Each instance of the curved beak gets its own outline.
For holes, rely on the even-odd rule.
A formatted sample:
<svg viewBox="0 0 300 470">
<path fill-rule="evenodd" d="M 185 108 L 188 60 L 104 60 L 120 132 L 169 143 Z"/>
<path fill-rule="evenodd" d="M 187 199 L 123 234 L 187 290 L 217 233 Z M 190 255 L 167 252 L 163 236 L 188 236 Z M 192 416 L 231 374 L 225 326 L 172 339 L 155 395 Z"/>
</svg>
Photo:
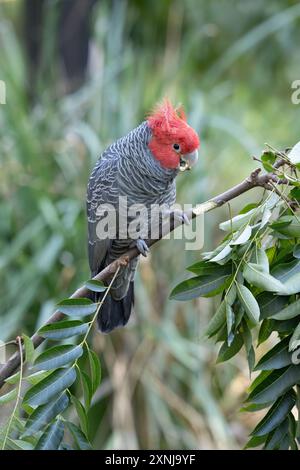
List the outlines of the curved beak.
<svg viewBox="0 0 300 470">
<path fill-rule="evenodd" d="M 198 159 L 198 150 L 194 150 L 193 152 L 186 154 L 182 155 L 180 158 L 179 170 L 182 171 L 189 170 L 197 163 Z"/>
</svg>

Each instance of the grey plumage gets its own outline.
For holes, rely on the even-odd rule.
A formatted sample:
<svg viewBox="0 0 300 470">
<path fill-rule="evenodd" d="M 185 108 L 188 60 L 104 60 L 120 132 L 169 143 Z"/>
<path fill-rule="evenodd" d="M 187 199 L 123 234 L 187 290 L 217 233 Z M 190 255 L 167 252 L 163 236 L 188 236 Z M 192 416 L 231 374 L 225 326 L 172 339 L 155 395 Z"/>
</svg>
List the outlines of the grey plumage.
<svg viewBox="0 0 300 470">
<path fill-rule="evenodd" d="M 91 174 L 88 185 L 87 196 L 88 234 L 88 248 L 89 262 L 92 276 L 94 276 L 106 266 L 125 252 L 133 242 L 130 238 L 122 239 L 116 238 L 112 240 L 108 238 L 99 239 L 96 232 L 97 224 L 105 214 L 96 211 L 100 205 L 111 204 L 114 208 L 119 208 L 119 196 L 126 196 L 128 208 L 133 204 L 144 204 L 149 210 L 152 204 L 166 205 L 171 206 L 175 201 L 176 195 L 175 179 L 178 169 L 164 169 L 154 157 L 148 147 L 148 143 L 151 138 L 151 131 L 146 121 L 143 123 L 124 137 L 120 138 L 103 152 L 96 164 Z M 108 332 L 116 327 L 125 325 L 129 318 L 133 300 L 133 279 L 138 259 L 133 259 L 128 266 L 120 271 L 104 304 L 101 309 L 98 320 L 98 324 L 101 331 Z"/>
</svg>

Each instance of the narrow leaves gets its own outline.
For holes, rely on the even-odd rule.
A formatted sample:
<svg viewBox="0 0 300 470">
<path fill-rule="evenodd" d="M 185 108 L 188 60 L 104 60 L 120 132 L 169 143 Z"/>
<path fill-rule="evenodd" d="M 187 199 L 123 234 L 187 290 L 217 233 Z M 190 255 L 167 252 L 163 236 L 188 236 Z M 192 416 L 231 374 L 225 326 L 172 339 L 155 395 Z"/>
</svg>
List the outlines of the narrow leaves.
<svg viewBox="0 0 300 470">
<path fill-rule="evenodd" d="M 51 423 L 45 432 L 40 438 L 36 445 L 35 450 L 57 450 L 62 442 L 64 434 L 64 424 L 60 419 Z"/>
<path fill-rule="evenodd" d="M 66 299 L 62 301 L 57 304 L 59 311 L 69 316 L 78 317 L 83 317 L 95 313 L 97 308 L 98 304 L 94 303 L 90 300 L 85 298 L 79 299 Z"/>
<path fill-rule="evenodd" d="M 86 333 L 88 329 L 88 324 L 83 323 L 79 320 L 69 320 L 65 321 L 61 321 L 56 323 L 49 324 L 42 327 L 37 333 L 41 336 L 53 340 L 59 340 L 75 336 L 78 336 Z"/>
<path fill-rule="evenodd" d="M 76 346 L 70 345 L 60 345 L 49 349 L 39 355 L 35 361 L 34 368 L 38 370 L 47 370 L 56 369 L 69 363 L 73 362 L 77 359 L 83 354 L 83 350 L 80 345 Z"/>
<path fill-rule="evenodd" d="M 24 402 L 32 406 L 41 405 L 46 403 L 58 394 L 65 390 L 72 385 L 76 378 L 76 373 L 73 367 L 69 369 L 57 369 L 28 390 L 25 394 L 24 398 Z"/>
<path fill-rule="evenodd" d="M 245 286 L 239 283 L 236 283 L 237 291 L 239 299 L 242 304 L 251 323 L 254 324 L 258 323 L 260 314 L 260 311 L 259 306 L 255 298 L 249 289 Z"/>
</svg>

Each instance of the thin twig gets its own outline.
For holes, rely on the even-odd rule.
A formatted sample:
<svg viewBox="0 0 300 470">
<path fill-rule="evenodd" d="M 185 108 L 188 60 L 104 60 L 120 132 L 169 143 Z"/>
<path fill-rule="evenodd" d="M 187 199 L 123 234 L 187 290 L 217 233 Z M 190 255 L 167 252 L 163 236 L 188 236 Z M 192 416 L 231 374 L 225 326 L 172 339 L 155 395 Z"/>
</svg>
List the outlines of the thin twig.
<svg viewBox="0 0 300 470">
<path fill-rule="evenodd" d="M 17 345 L 18 343 L 20 358 L 20 375 L 18 385 L 17 396 L 14 408 L 9 420 L 6 430 L 4 439 L 3 441 L 2 450 L 4 450 L 6 445 L 7 439 L 9 438 L 9 434 L 13 421 L 14 418 L 18 408 L 21 397 L 22 378 L 23 376 L 23 361 L 22 344 L 22 340 L 20 336 L 19 335 L 16 339 Z"/>
</svg>

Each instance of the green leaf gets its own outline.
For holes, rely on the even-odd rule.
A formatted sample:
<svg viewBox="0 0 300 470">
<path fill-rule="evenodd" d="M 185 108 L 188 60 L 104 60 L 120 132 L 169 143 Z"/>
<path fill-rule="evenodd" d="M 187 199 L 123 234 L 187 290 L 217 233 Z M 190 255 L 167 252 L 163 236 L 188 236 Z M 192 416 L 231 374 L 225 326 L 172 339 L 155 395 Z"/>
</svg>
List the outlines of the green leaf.
<svg viewBox="0 0 300 470">
<path fill-rule="evenodd" d="M 280 442 L 286 435 L 288 431 L 289 424 L 288 419 L 285 419 L 274 432 L 270 434 L 266 442 L 266 445 L 264 446 L 264 450 L 272 450 L 279 449 Z"/>
<path fill-rule="evenodd" d="M 290 335 L 295 329 L 298 323 L 298 318 L 292 318 L 294 319 L 285 320 L 279 321 L 281 320 L 273 320 L 273 330 L 276 331 L 281 334 L 286 335 Z"/>
<path fill-rule="evenodd" d="M 261 385 L 262 386 L 260 390 L 255 389 L 249 396 L 248 399 L 254 403 L 264 403 L 276 400 L 280 396 L 300 381 L 300 366 L 292 365 L 286 368 L 273 371 Z"/>
<path fill-rule="evenodd" d="M 250 238 L 252 233 L 252 229 L 250 225 L 247 225 L 242 231 L 240 234 L 238 231 L 238 233 L 234 235 L 233 239 L 230 241 L 230 245 L 241 245 L 247 242 Z"/>
<path fill-rule="evenodd" d="M 91 380 L 89 376 L 83 371 L 81 371 L 82 377 L 82 382 L 84 395 L 85 407 L 88 408 L 90 407 L 93 394 L 93 388 Z"/>
<path fill-rule="evenodd" d="M 284 235 L 292 238 L 296 238 L 300 237 L 300 223 L 298 217 L 294 216 L 284 216 L 279 219 L 278 223 L 274 223 L 270 226 L 273 228 L 278 232 Z"/>
<path fill-rule="evenodd" d="M 266 403 L 261 404 L 257 404 L 251 403 L 247 405 L 242 407 L 240 410 L 240 412 L 256 412 L 268 407 L 271 406 L 271 402 L 270 404 L 264 404 Z"/>
<path fill-rule="evenodd" d="M 297 199 L 295 200 L 300 201 L 300 188 L 298 187 L 296 187 L 292 189 L 289 194 L 289 198 L 293 199 Z M 298 180 L 296 183 L 295 181 L 295 184 L 299 184 Z"/>
<path fill-rule="evenodd" d="M 241 348 L 243 345 L 243 339 L 241 334 L 237 333 L 236 333 L 234 338 L 230 346 L 227 345 L 227 343 L 223 343 L 222 347 L 221 347 L 218 355 L 217 362 L 218 363 L 224 362 L 228 360 L 238 353 Z"/>
<path fill-rule="evenodd" d="M 253 263 L 246 264 L 244 269 L 243 274 L 246 280 L 251 284 L 264 290 L 268 291 L 281 293 L 285 293 L 285 287 L 282 283 L 272 276 L 264 271 L 261 266 Z"/>
<path fill-rule="evenodd" d="M 40 438 L 34 450 L 57 450 L 62 442 L 64 434 L 64 423 L 60 420 L 58 420 L 53 423 L 49 425 L 45 432 Z"/>
<path fill-rule="evenodd" d="M 293 252 L 293 256 L 298 259 L 300 259 L 300 244 L 298 244 L 294 247 Z"/>
<path fill-rule="evenodd" d="M 272 215 L 272 211 L 269 209 L 267 205 L 264 208 L 263 213 L 261 219 L 261 221 L 258 227 L 256 225 L 258 231 L 259 230 L 260 230 L 268 224 L 270 219 Z"/>
<path fill-rule="evenodd" d="M 289 351 L 293 351 L 299 347 L 300 345 L 300 323 L 299 323 L 294 331 L 292 336 L 289 342 Z"/>
<path fill-rule="evenodd" d="M 298 413 L 298 421 L 296 425 L 295 435 L 297 439 L 298 443 L 300 443 L 300 418 L 299 420 L 300 414 L 300 397 L 298 392 L 297 395 L 297 401 L 296 405 Z"/>
<path fill-rule="evenodd" d="M 232 284 L 232 285 L 228 291 L 226 293 L 226 300 L 228 304 L 232 306 L 236 299 L 237 294 L 237 290 L 235 284 Z"/>
<path fill-rule="evenodd" d="M 261 158 L 262 164 L 264 168 L 267 172 L 273 172 L 274 170 L 273 166 L 276 160 L 276 156 L 275 153 L 269 150 L 265 150 L 262 155 Z"/>
<path fill-rule="evenodd" d="M 92 383 L 90 377 L 82 370 L 78 370 L 77 368 L 77 372 L 82 386 L 84 398 L 85 407 L 87 410 L 90 406 L 93 395 L 93 388 Z"/>
<path fill-rule="evenodd" d="M 208 252 L 202 252 L 202 259 L 208 263 L 213 263 L 214 265 L 223 266 L 227 265 L 228 267 L 228 263 L 227 263 L 231 250 L 229 243 L 228 237 L 226 237 L 224 241 L 212 251 Z M 216 258 L 217 256 L 217 262 L 215 262 L 214 258 Z"/>
<path fill-rule="evenodd" d="M 285 338 L 277 344 L 260 359 L 256 366 L 254 370 L 268 370 L 279 369 L 291 364 L 291 356 L 288 351 L 289 338 Z"/>
<path fill-rule="evenodd" d="M 266 436 L 262 436 L 256 437 L 258 436 L 254 436 L 250 438 L 250 439 L 245 446 L 244 449 L 253 448 L 257 447 L 261 445 L 265 442 Z"/>
<path fill-rule="evenodd" d="M 246 352 L 249 370 L 251 372 L 253 369 L 255 362 L 255 354 L 252 342 L 252 337 L 250 328 L 249 328 L 247 323 L 244 319 L 242 322 L 242 333 Z"/>
<path fill-rule="evenodd" d="M 73 438 L 77 448 L 80 450 L 92 450 L 91 444 L 88 441 L 85 436 L 79 428 L 72 423 L 70 422 L 66 422 L 66 424 Z"/>
<path fill-rule="evenodd" d="M 90 291 L 97 292 L 104 292 L 107 288 L 102 281 L 94 280 L 91 279 L 85 283 L 85 285 Z"/>
<path fill-rule="evenodd" d="M 30 388 L 25 394 L 24 398 L 24 402 L 29 404 L 33 406 L 45 404 L 64 390 L 68 388 L 72 385 L 76 378 L 76 373 L 73 367 L 69 369 L 64 369 L 64 368 L 56 370 L 43 379 L 37 384 Z"/>
<path fill-rule="evenodd" d="M 223 260 L 231 253 L 232 249 L 228 243 L 219 253 L 218 253 L 209 260 L 209 262 L 217 263 Z"/>
<path fill-rule="evenodd" d="M 245 244 L 237 246 L 235 248 L 232 255 L 232 259 L 236 260 L 241 259 L 243 259 L 250 249 L 252 241 L 250 240 L 245 243 Z M 239 270 L 237 274 L 237 277 L 241 278 L 237 280 L 241 281 L 243 279 L 242 272 Z"/>
<path fill-rule="evenodd" d="M 83 354 L 83 350 L 80 345 L 76 346 L 72 345 L 59 345 L 46 350 L 37 357 L 34 364 L 34 368 L 40 370 L 49 370 L 58 368 L 72 362 L 72 363 L 77 359 Z"/>
<path fill-rule="evenodd" d="M 101 366 L 99 358 L 97 354 L 93 351 L 89 349 L 88 348 L 89 365 L 90 363 L 91 378 L 93 393 L 95 393 L 99 386 L 101 381 Z"/>
<path fill-rule="evenodd" d="M 262 371 L 249 386 L 248 391 L 250 393 L 256 389 L 256 388 L 261 386 L 259 385 L 264 382 L 267 378 L 269 376 L 270 376 L 272 371 Z"/>
<path fill-rule="evenodd" d="M 298 442 L 293 439 L 291 439 L 290 442 L 290 450 L 299 450 L 297 443 Z"/>
<path fill-rule="evenodd" d="M 273 231 L 273 233 L 271 235 L 273 239 L 277 239 L 281 241 L 287 240 L 291 240 L 293 237 L 285 235 L 282 234 L 282 233 L 275 231 Z"/>
<path fill-rule="evenodd" d="M 22 450 L 24 451 L 33 450 L 33 444 L 30 443 L 26 441 L 24 441 L 20 439 L 14 439 L 8 438 L 7 443 L 7 449 L 10 450 Z"/>
<path fill-rule="evenodd" d="M 83 335 L 87 332 L 89 325 L 78 320 L 68 320 L 66 321 L 62 321 L 55 323 L 49 324 L 42 327 L 38 332 L 39 335 L 46 338 L 54 340 L 59 340 L 75 336 Z"/>
<path fill-rule="evenodd" d="M 35 352 L 34 346 L 32 340 L 28 336 L 23 334 L 22 337 L 24 344 L 25 354 L 25 358 L 26 362 L 31 363 L 33 360 Z"/>
<path fill-rule="evenodd" d="M 279 445 L 278 450 L 287 450 L 291 449 L 291 446 L 296 444 L 295 443 L 293 439 L 292 441 L 291 438 L 289 434 L 288 433 L 279 441 Z M 298 451 L 298 448 L 297 449 Z"/>
<path fill-rule="evenodd" d="M 282 283 L 285 283 L 291 279 L 295 275 L 300 273 L 300 261 L 297 259 L 287 263 L 283 263 L 278 265 L 272 270 L 271 274 Z"/>
<path fill-rule="evenodd" d="M 257 298 L 258 303 L 260 308 L 260 318 L 263 319 L 267 318 L 279 312 L 288 304 L 289 300 L 288 296 L 279 296 L 272 293 L 266 292 L 262 292 Z"/>
<path fill-rule="evenodd" d="M 15 436 L 23 431 L 24 427 L 23 423 L 24 421 L 16 415 L 8 417 L 13 419 L 12 420 L 10 424 L 10 419 L 5 422 L 1 422 L 0 435 L 0 445 L 3 445 L 3 438 L 6 434 L 6 433 L 9 428 L 12 432 L 9 434 Z"/>
<path fill-rule="evenodd" d="M 77 299 L 66 299 L 58 303 L 57 305 L 60 312 L 70 316 L 79 317 L 90 315 L 96 312 L 98 305 L 97 303 L 93 303 L 91 300 L 84 298 Z"/>
<path fill-rule="evenodd" d="M 197 275 L 198 276 L 203 276 L 208 274 L 212 274 L 217 270 L 220 272 L 225 271 L 223 272 L 227 272 L 228 268 L 227 266 L 220 267 L 220 265 L 216 263 L 212 263 L 207 261 L 199 261 L 188 267 L 186 269 L 191 272 Z"/>
<path fill-rule="evenodd" d="M 236 315 L 235 322 L 235 327 L 237 330 L 237 328 L 240 324 L 244 317 L 245 311 L 242 305 L 241 304 L 238 308 Z"/>
<path fill-rule="evenodd" d="M 285 320 L 293 318 L 299 315 L 300 315 L 300 300 L 298 300 L 290 304 L 282 310 L 271 316 L 269 317 L 278 320 Z"/>
<path fill-rule="evenodd" d="M 250 203 L 245 206 L 244 207 L 239 213 L 240 214 L 244 214 L 248 212 L 253 209 L 257 208 L 258 206 L 258 204 L 256 203 Z"/>
<path fill-rule="evenodd" d="M 5 380 L 6 383 L 13 385 L 19 383 L 20 377 L 20 371 L 17 372 L 6 379 Z"/>
<path fill-rule="evenodd" d="M 288 415 L 289 423 L 289 433 L 292 438 L 294 438 L 296 437 L 297 427 L 297 423 L 293 414 L 293 413 L 290 412 Z M 296 393 L 295 396 L 295 402 L 297 401 L 296 397 Z M 293 389 L 292 391 L 294 393 L 295 393 Z"/>
<path fill-rule="evenodd" d="M 49 424 L 57 415 L 62 413 L 68 407 L 69 401 L 68 396 L 64 393 L 53 401 L 37 407 L 26 421 L 25 431 L 23 437 L 35 434 Z"/>
<path fill-rule="evenodd" d="M 272 229 L 276 230 L 287 227 L 288 226 L 292 223 L 292 216 L 290 215 L 286 216 L 284 216 L 272 223 L 270 226 Z"/>
<path fill-rule="evenodd" d="M 216 312 L 210 321 L 204 333 L 208 336 L 212 336 L 222 327 L 225 322 L 226 318 L 226 304 L 224 300 L 219 306 Z"/>
<path fill-rule="evenodd" d="M 71 395 L 71 400 L 74 405 L 76 409 L 77 414 L 79 418 L 81 428 L 85 435 L 88 436 L 88 427 L 89 429 L 88 421 L 88 417 L 86 412 L 85 409 L 80 401 L 75 396 Z"/>
<path fill-rule="evenodd" d="M 254 220 L 254 218 L 255 214 L 259 212 L 257 209 L 253 209 L 244 214 L 240 214 L 231 219 L 230 219 L 219 224 L 219 228 L 224 231 L 236 231 L 240 229 L 241 227 L 250 222 L 250 220 Z"/>
<path fill-rule="evenodd" d="M 285 291 L 287 295 L 291 295 L 296 294 L 300 292 L 300 272 L 290 278 L 283 284 L 285 288 Z"/>
<path fill-rule="evenodd" d="M 290 438 L 288 434 L 282 437 L 282 438 L 279 442 L 278 450 L 289 450 L 290 446 Z"/>
<path fill-rule="evenodd" d="M 71 445 L 65 442 L 62 442 L 60 445 L 59 449 L 57 450 L 62 451 L 60 450 L 64 451 L 68 451 L 72 450 L 71 451 L 75 450 Z"/>
<path fill-rule="evenodd" d="M 268 172 L 270 172 L 274 171 L 273 168 L 274 167 L 270 164 L 266 162 L 267 163 L 263 163 L 263 165 L 264 169 Z"/>
<path fill-rule="evenodd" d="M 268 256 L 268 261 L 269 265 L 273 264 L 278 257 L 277 254 L 277 248 L 276 246 L 272 246 L 266 250 L 267 258 Z M 282 250 L 281 253 L 283 253 Z M 280 260 L 280 257 L 279 258 Z"/>
<path fill-rule="evenodd" d="M 222 342 L 227 340 L 227 326 L 225 323 L 217 333 L 216 340 L 215 338 L 215 343 Z"/>
<path fill-rule="evenodd" d="M 170 295 L 170 299 L 183 301 L 186 300 L 190 300 L 197 297 L 206 295 L 213 292 L 215 293 L 220 292 L 225 288 L 225 284 L 228 280 L 231 273 L 231 266 L 230 269 L 227 267 L 226 271 L 222 270 L 217 270 L 213 273 L 209 275 L 194 277 L 186 280 L 177 285 L 172 291 Z"/>
<path fill-rule="evenodd" d="M 29 405 L 23 402 L 21 406 L 22 406 L 22 408 L 25 412 L 26 414 L 31 415 L 33 413 L 34 409 L 34 407 L 32 407 Z"/>
<path fill-rule="evenodd" d="M 36 385 L 38 383 L 43 379 L 49 376 L 51 372 L 52 371 L 39 371 L 24 377 L 24 380 L 32 385 Z"/>
<path fill-rule="evenodd" d="M 7 403 L 11 401 L 16 399 L 17 397 L 17 389 L 14 389 L 5 394 L 0 397 L 0 404 L 2 405 Z"/>
<path fill-rule="evenodd" d="M 237 283 L 236 284 L 238 297 L 239 297 L 241 304 L 242 304 L 249 319 L 252 324 L 257 324 L 259 320 L 260 312 L 259 306 L 255 298 L 249 289 L 245 286 L 241 284 Z"/>
<path fill-rule="evenodd" d="M 264 202 L 262 207 L 266 207 L 269 209 L 273 209 L 278 206 L 278 204 L 282 203 L 282 199 L 278 194 L 274 193 L 269 193 L 269 195 L 267 199 Z"/>
<path fill-rule="evenodd" d="M 288 157 L 290 161 L 294 164 L 296 164 L 300 163 L 300 142 L 297 142 L 292 148 L 288 154 Z"/>
<path fill-rule="evenodd" d="M 273 332 L 274 320 L 266 319 L 264 319 L 261 324 L 258 337 L 258 346 L 260 345 L 268 339 L 272 333 Z"/>
<path fill-rule="evenodd" d="M 231 307 L 227 302 L 226 305 L 226 315 L 227 333 L 227 342 L 228 346 L 230 346 L 234 338 L 235 337 L 231 334 L 234 323 L 234 313 Z"/>
<path fill-rule="evenodd" d="M 269 262 L 268 257 L 266 253 L 262 248 L 258 248 L 256 247 L 253 251 L 251 258 L 251 262 L 260 266 L 262 271 L 268 273 L 269 273 Z"/>
</svg>

